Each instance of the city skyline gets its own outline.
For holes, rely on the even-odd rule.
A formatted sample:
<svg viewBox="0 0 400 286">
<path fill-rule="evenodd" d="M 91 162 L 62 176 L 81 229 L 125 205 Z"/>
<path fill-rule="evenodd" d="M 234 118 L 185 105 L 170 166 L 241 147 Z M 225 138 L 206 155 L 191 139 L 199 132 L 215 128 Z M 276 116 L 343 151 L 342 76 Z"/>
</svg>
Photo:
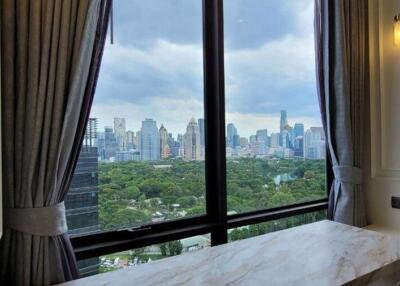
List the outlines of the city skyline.
<svg viewBox="0 0 400 286">
<path fill-rule="evenodd" d="M 204 92 L 201 1 L 177 0 L 164 0 L 157 4 L 160 9 L 152 9 L 149 1 L 130 0 L 114 2 L 114 42 L 112 46 L 107 40 L 91 115 L 99 119 L 99 129 L 103 130 L 105 126 L 113 126 L 113 117 L 122 117 L 126 119 L 127 130 L 138 130 L 143 118 L 156 118 L 158 123 L 168 127 L 169 131 L 175 134 L 183 132 L 190 118 L 204 118 Z M 316 92 L 314 60 L 313 11 L 313 0 L 288 0 L 277 6 L 274 0 L 263 0 L 254 5 L 249 5 L 241 1 L 232 0 L 225 3 L 225 82 L 226 122 L 235 124 L 242 136 L 249 137 L 255 130 L 267 128 L 271 132 L 279 132 L 279 110 L 287 109 L 293 122 L 302 122 L 307 128 L 321 125 L 320 114 Z M 157 19 L 149 27 L 147 19 Z M 278 26 L 270 23 L 281 23 Z"/>
<path fill-rule="evenodd" d="M 186 131 L 174 135 L 163 122 L 159 125 L 156 119 L 146 118 L 141 121 L 141 128 L 137 132 L 126 129 L 126 118 L 118 117 L 114 119 L 114 131 L 112 127 L 105 127 L 104 132 L 98 132 L 97 146 L 99 147 L 99 160 L 112 161 L 129 161 L 133 160 L 152 161 L 174 158 L 182 158 L 187 161 L 201 161 L 205 159 L 204 122 L 203 118 L 196 119 L 192 117 L 186 127 Z M 279 132 L 270 131 L 266 128 L 256 130 L 250 137 L 241 136 L 240 132 L 233 123 L 227 123 L 225 128 L 226 142 L 226 153 L 227 157 L 287 158 L 301 157 L 312 159 L 318 159 L 325 158 L 325 135 L 322 126 L 312 126 L 308 128 L 301 122 L 292 123 L 286 110 L 280 110 Z M 97 127 L 97 119 L 95 119 Z"/>
<path fill-rule="evenodd" d="M 140 131 L 141 127 L 142 121 L 148 119 L 154 120 L 158 129 L 162 126 L 168 130 L 168 133 L 172 134 L 175 139 L 179 135 L 183 135 L 187 126 L 187 123 L 190 122 L 191 118 L 204 120 L 204 117 L 199 117 L 191 116 L 187 121 L 183 121 L 182 126 L 183 124 L 184 128 L 178 132 L 172 132 L 168 125 L 168 124 L 158 121 L 157 118 L 150 117 L 146 117 L 140 120 L 137 124 L 138 128 L 129 128 L 129 126 L 136 126 L 136 124 L 132 125 L 125 124 L 126 132 L 134 132 L 135 134 Z M 257 131 L 267 129 L 269 134 L 274 133 L 280 133 L 280 112 L 278 112 L 278 118 L 273 122 L 277 122 L 277 127 L 273 128 L 268 128 L 267 126 L 272 126 L 272 124 L 265 124 L 264 128 L 254 128 L 252 131 L 248 130 L 249 133 L 244 132 L 237 126 L 240 126 L 240 123 L 230 122 L 226 122 L 225 134 L 227 137 L 227 129 L 230 124 L 234 125 L 238 134 L 239 134 L 241 138 L 244 137 L 248 139 L 253 135 L 256 135 Z M 306 124 L 300 120 L 291 119 L 290 116 L 287 124 L 295 128 L 298 123 L 303 124 L 304 128 L 304 131 L 309 129 L 313 127 L 322 127 L 322 124 L 320 122 L 316 122 L 316 124 Z M 111 128 L 115 131 L 113 125 L 115 126 L 115 123 L 102 125 L 100 120 L 96 117 L 98 126 L 98 133 L 104 133 L 104 129 Z M 116 118 L 121 119 L 126 119 L 122 117 L 113 117 L 111 121 L 114 122 Z M 125 120 L 125 122 L 129 122 Z"/>
</svg>

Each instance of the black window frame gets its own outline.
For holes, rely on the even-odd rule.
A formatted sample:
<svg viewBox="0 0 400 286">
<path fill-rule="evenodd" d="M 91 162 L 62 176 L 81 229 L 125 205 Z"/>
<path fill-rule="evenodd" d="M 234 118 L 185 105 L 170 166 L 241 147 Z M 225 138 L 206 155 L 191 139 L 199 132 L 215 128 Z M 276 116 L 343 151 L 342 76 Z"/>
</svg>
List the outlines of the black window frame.
<svg viewBox="0 0 400 286">
<path fill-rule="evenodd" d="M 204 88 L 205 132 L 206 151 L 205 156 L 206 204 L 206 214 L 194 217 L 182 218 L 165 222 L 145 224 L 137 227 L 72 236 L 71 240 L 77 259 L 80 260 L 165 242 L 207 233 L 211 233 L 211 246 L 223 244 L 228 242 L 227 229 L 275 220 L 327 209 L 328 207 L 329 188 L 327 186 L 327 197 L 319 200 L 231 215 L 227 215 L 226 157 L 225 128 L 224 38 L 223 32 L 223 0 L 202 0 L 203 6 L 203 34 Z M 327 155 L 326 166 L 326 185 L 330 186 L 333 180 L 331 162 Z"/>
</svg>

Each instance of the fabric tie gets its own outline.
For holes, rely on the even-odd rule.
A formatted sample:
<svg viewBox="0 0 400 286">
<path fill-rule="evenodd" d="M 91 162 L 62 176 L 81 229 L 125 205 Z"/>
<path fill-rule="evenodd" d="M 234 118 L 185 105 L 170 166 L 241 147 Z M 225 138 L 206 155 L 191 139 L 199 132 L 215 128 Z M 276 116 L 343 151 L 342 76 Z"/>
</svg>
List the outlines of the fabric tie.
<svg viewBox="0 0 400 286">
<path fill-rule="evenodd" d="M 356 185 L 362 184 L 362 170 L 358 167 L 342 165 L 343 166 L 338 165 L 340 166 L 333 166 L 333 170 L 334 174 L 336 180 L 340 181 L 342 183 L 348 183 Z"/>
<path fill-rule="evenodd" d="M 41 236 L 57 236 L 66 233 L 68 230 L 65 213 L 65 208 L 64 201 L 56 205 L 46 207 L 28 208 L 5 208 L 4 213 L 4 226 L 20 232 Z"/>
</svg>

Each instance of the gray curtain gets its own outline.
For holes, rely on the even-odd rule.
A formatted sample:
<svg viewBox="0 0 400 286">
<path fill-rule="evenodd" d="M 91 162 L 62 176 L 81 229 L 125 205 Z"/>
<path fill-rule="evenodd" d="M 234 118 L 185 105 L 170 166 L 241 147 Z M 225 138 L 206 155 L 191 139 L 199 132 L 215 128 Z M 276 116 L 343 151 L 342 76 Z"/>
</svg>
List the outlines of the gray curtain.
<svg viewBox="0 0 400 286">
<path fill-rule="evenodd" d="M 106 31 L 110 1 L 100 0 L 5 0 L 1 2 L 2 98 L 2 134 L 3 172 L 4 233 L 0 245 L 0 285 L 46 285 L 78 278 L 78 272 L 75 258 L 68 235 L 63 201 L 68 190 L 78 156 L 90 110 L 100 65 Z"/>
<path fill-rule="evenodd" d="M 364 199 L 364 194 L 362 186 L 362 151 L 365 138 L 363 117 L 365 109 L 364 105 L 369 92 L 368 61 L 368 13 L 367 0 L 315 0 L 315 26 L 316 62 L 318 93 L 323 124 L 326 136 L 329 156 L 333 166 L 332 171 L 334 178 L 330 191 L 328 217 L 335 221 L 356 226 L 364 226 L 366 222 Z"/>
</svg>

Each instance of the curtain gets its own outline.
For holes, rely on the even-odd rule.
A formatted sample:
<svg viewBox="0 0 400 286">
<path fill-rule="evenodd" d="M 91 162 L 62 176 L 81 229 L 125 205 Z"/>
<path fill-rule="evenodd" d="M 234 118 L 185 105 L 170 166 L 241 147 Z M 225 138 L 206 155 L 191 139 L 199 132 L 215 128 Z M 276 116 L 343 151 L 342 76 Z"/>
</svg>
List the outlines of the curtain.
<svg viewBox="0 0 400 286">
<path fill-rule="evenodd" d="M 69 187 L 79 153 L 87 122 L 98 75 L 104 44 L 111 1 L 102 0 L 2 0 L 1 4 L 2 96 L 2 126 L 4 234 L 0 244 L 0 285 L 47 285 L 77 278 L 78 272 L 74 253 L 67 233 L 64 200 Z"/>
<path fill-rule="evenodd" d="M 329 156 L 333 167 L 332 170 L 334 178 L 330 191 L 328 214 L 328 218 L 338 222 L 361 227 L 366 225 L 366 217 L 364 199 L 364 194 L 362 186 L 362 152 L 364 141 L 364 125 L 363 118 L 365 110 L 365 102 L 369 92 L 368 24 L 368 9 L 366 0 L 315 0 L 315 31 L 316 67 L 318 94 L 323 125 L 325 132 Z"/>
</svg>

